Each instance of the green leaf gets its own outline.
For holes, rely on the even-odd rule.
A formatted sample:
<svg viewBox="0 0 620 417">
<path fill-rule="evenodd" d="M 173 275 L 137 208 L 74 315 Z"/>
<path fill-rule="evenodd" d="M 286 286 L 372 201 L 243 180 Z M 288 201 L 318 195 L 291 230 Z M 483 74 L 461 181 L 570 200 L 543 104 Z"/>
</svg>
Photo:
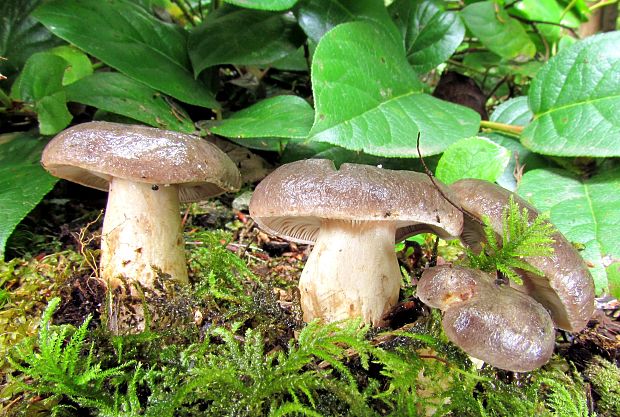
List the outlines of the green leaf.
<svg viewBox="0 0 620 417">
<path fill-rule="evenodd" d="M 26 63 L 23 70 L 13 86 L 13 95 L 17 98 L 33 104 L 38 117 L 40 133 L 47 135 L 55 134 L 67 126 L 73 118 L 66 107 L 66 97 L 62 85 L 62 80 L 68 64 L 63 58 L 47 52 L 33 54 Z"/>
<path fill-rule="evenodd" d="M 541 211 L 550 213 L 550 219 L 570 241 L 586 245 L 581 253 L 588 263 L 595 282 L 597 293 L 606 292 L 611 287 L 619 288 L 620 282 L 610 281 L 610 277 L 620 278 L 620 274 L 608 274 L 607 270 L 620 268 L 620 217 L 620 168 L 616 167 L 584 180 L 573 176 L 566 171 L 556 170 L 531 170 L 524 175 L 518 190 L 519 194 L 530 201 Z M 613 294 L 618 297 L 620 293 Z"/>
<path fill-rule="evenodd" d="M 509 162 L 504 171 L 495 181 L 503 187 L 511 191 L 515 192 L 517 188 L 517 180 L 515 176 L 515 171 L 517 167 L 517 160 L 519 165 L 519 169 L 525 172 L 534 169 L 547 167 L 548 163 L 544 158 L 537 154 L 532 152 L 523 146 L 518 140 L 513 137 L 498 133 L 483 133 L 482 136 L 487 138 L 510 151 L 510 155 Z"/>
<path fill-rule="evenodd" d="M 436 171 L 436 177 L 446 184 L 450 184 L 460 179 L 467 178 L 473 178 L 482 179 L 493 182 L 503 173 L 509 162 L 510 156 L 509 150 L 485 138 L 479 137 L 473 137 L 460 140 L 447 148 L 439 161 Z"/>
<path fill-rule="evenodd" d="M 330 30 L 342 23 L 357 21 L 366 21 L 373 22 L 383 27 L 393 36 L 394 40 L 402 41 L 402 39 L 397 27 L 393 23 L 382 0 L 302 0 L 296 9 L 296 13 L 299 24 L 310 39 L 317 42 Z"/>
<path fill-rule="evenodd" d="M 430 70 L 447 60 L 461 43 L 465 33 L 465 28 L 459 16 L 453 12 L 445 12 L 439 2 L 428 0 L 397 0 L 390 6 L 389 11 L 397 26 L 403 35 L 408 60 L 416 72 L 422 73 Z"/>
<path fill-rule="evenodd" d="M 125 116 L 159 128 L 190 133 L 196 130 L 192 122 L 182 109 L 176 106 L 155 90 L 120 73 L 106 72 L 99 72 L 84 78 L 66 87 L 67 100 L 80 103 Z"/>
<path fill-rule="evenodd" d="M 12 93 L 15 98 L 28 102 L 34 102 L 48 95 L 50 95 L 62 90 L 62 79 L 67 64 L 65 60 L 53 54 L 46 52 L 40 52 L 32 55 L 26 64 L 17 81 L 13 86 Z"/>
<path fill-rule="evenodd" d="M 579 27 L 579 20 L 570 12 L 565 12 L 564 7 L 555 0 L 522 0 L 514 4 L 514 11 L 520 16 L 532 20 L 555 23 L 555 25 L 551 24 L 537 24 L 538 29 L 550 42 L 557 42 L 562 35 L 562 29 L 558 24 L 566 25 L 575 28 Z"/>
<path fill-rule="evenodd" d="M 483 45 L 493 52 L 507 59 L 517 59 L 532 58 L 536 52 L 536 48 L 523 27 L 517 20 L 509 16 L 507 12 L 496 3 L 492 1 L 486 1 L 470 4 L 461 11 L 461 15 L 467 27 L 475 37 L 477 37 Z"/>
<path fill-rule="evenodd" d="M 184 102 L 200 106 L 212 108 L 220 107 L 212 94 L 205 85 L 194 79 L 186 49 L 186 34 L 180 27 L 162 22 L 146 12 L 142 7 L 126 0 L 51 0 L 44 3 L 32 14 L 56 35 L 68 41 L 117 70 L 149 86 Z"/>
<path fill-rule="evenodd" d="M 298 0 L 224 0 L 225 2 L 241 7 L 253 9 L 263 10 L 278 11 L 287 10 L 291 8 L 296 4 Z"/>
<path fill-rule="evenodd" d="M 545 160 L 536 154 L 524 147 L 518 140 L 513 137 L 498 133 L 483 133 L 481 135 L 506 148 L 511 152 L 509 163 L 501 176 L 496 179 L 496 182 L 503 187 L 514 192 L 517 187 L 517 181 L 515 177 L 515 169 L 518 161 L 520 168 L 526 170 L 544 167 L 546 166 Z M 530 121 L 533 116 L 528 106 L 527 97 L 521 96 L 506 101 L 498 106 L 490 116 L 490 121 L 501 123 L 522 126 L 526 126 Z"/>
<path fill-rule="evenodd" d="M 59 132 L 69 125 L 73 117 L 68 111 L 66 103 L 67 103 L 66 94 L 63 90 L 43 97 L 36 102 L 35 109 L 37 113 L 39 124 L 39 130 L 41 134 L 48 135 L 52 135 Z"/>
<path fill-rule="evenodd" d="M 208 16 L 203 23 L 192 31 L 189 37 L 189 54 L 196 75 L 205 69 L 214 65 L 227 63 L 241 65 L 252 65 L 267 64 L 280 59 L 296 51 L 303 42 L 304 36 L 291 13 L 281 13 L 231 8 L 224 8 Z"/>
<path fill-rule="evenodd" d="M 508 100 L 496 107 L 490 117 L 490 121 L 520 126 L 527 126 L 530 122 L 533 116 L 533 115 L 528 105 L 528 98 L 525 96 L 520 96 Z"/>
<path fill-rule="evenodd" d="M 50 50 L 49 52 L 62 58 L 67 61 L 68 65 L 63 76 L 62 85 L 67 85 L 72 83 L 93 73 L 93 69 L 92 64 L 88 56 L 76 48 L 71 46 L 60 46 Z"/>
<path fill-rule="evenodd" d="M 0 55 L 7 60 L 0 59 L 0 73 L 11 79 L 23 66 L 28 58 L 36 52 L 44 51 L 63 42 L 44 27 L 29 16 L 33 9 L 39 4 L 41 0 L 1 0 L 0 5 L 0 16 L 1 20 L 0 29 Z"/>
<path fill-rule="evenodd" d="M 480 116 L 469 108 L 446 102 L 422 93 L 424 88 L 407 61 L 402 44 L 395 43 L 388 32 L 374 24 L 366 22 L 351 22 L 340 25 L 325 35 L 317 47 L 312 64 L 312 80 L 316 109 L 315 120 L 310 135 L 312 140 L 327 142 L 353 150 L 361 150 L 370 154 L 385 156 L 417 157 L 416 140 L 418 132 L 422 133 L 421 150 L 425 156 L 440 153 L 454 141 L 477 134 Z M 362 61 L 365 65 L 351 65 Z"/>
<path fill-rule="evenodd" d="M 0 135 L 0 259 L 3 259 L 6 242 L 12 232 L 17 225 L 37 204 L 43 198 L 45 194 L 51 190 L 57 179 L 48 174 L 41 166 L 39 162 L 42 149 L 46 143 L 41 138 L 28 133 L 12 133 L 10 134 Z"/>
<path fill-rule="evenodd" d="M 223 136 L 241 139 L 246 138 L 276 137 L 281 138 L 295 138 L 302 139 L 307 137 L 313 122 L 314 112 L 309 103 L 300 97 L 289 95 L 282 95 L 263 100 L 252 106 L 237 112 L 229 118 L 210 128 L 213 133 Z"/>
<path fill-rule="evenodd" d="M 523 144 L 531 150 L 543 154 L 561 156 L 590 156 L 597 157 L 620 156 L 620 119 L 617 111 L 620 106 L 620 53 L 620 32 L 612 32 L 593 36 L 562 50 L 545 64 L 535 78 L 529 91 L 529 104 L 534 114 L 534 120 L 524 131 L 521 138 Z"/>
<path fill-rule="evenodd" d="M 336 146 L 320 142 L 313 142 L 294 140 L 290 140 L 281 155 L 280 162 L 285 163 L 309 158 L 320 159 L 328 159 L 334 162 L 337 167 L 344 163 L 351 163 L 381 166 L 386 169 L 403 170 L 411 170 L 422 171 L 423 167 L 420 162 L 419 158 L 387 158 L 349 150 Z M 438 156 L 432 156 L 424 159 L 431 170 L 436 166 Z"/>
</svg>

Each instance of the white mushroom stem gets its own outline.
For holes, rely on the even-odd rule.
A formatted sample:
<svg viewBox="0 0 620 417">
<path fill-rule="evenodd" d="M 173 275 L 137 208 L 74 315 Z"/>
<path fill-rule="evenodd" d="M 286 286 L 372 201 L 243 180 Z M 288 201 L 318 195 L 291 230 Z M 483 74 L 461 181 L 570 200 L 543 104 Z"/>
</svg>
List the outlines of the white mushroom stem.
<svg viewBox="0 0 620 417">
<path fill-rule="evenodd" d="M 361 316 L 366 323 L 371 323 L 376 326 L 382 324 L 381 318 L 385 312 L 397 302 L 400 288 L 401 276 L 394 248 L 395 232 L 396 224 L 388 221 L 358 221 L 324 220 L 322 224 L 314 247 L 308 259 L 300 279 L 301 303 L 305 321 L 310 321 L 316 318 L 329 322 Z"/>
<path fill-rule="evenodd" d="M 109 194 L 102 232 L 101 277 L 110 289 L 115 289 L 123 282 L 127 284 L 138 282 L 144 289 L 153 289 L 155 280 L 158 273 L 164 274 L 174 280 L 184 283 L 188 281 L 184 250 L 184 243 L 179 208 L 178 186 L 155 186 L 151 184 L 133 182 L 113 177 L 109 187 Z M 129 288 L 130 292 L 134 294 L 135 288 Z"/>
</svg>

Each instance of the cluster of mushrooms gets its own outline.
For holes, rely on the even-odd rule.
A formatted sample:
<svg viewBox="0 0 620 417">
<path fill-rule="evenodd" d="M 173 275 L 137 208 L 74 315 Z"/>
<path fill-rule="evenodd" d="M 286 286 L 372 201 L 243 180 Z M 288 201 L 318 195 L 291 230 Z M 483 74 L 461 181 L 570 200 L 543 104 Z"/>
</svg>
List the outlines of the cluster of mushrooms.
<svg viewBox="0 0 620 417">
<path fill-rule="evenodd" d="M 446 186 L 422 173 L 389 170 L 367 165 L 344 164 L 337 170 L 331 160 L 311 159 L 282 165 L 257 184 L 250 203 L 250 215 L 264 231 L 291 241 L 314 245 L 299 282 L 304 321 L 319 319 L 328 323 L 358 316 L 375 327 L 384 324 L 384 316 L 397 302 L 402 278 L 393 244 L 417 233 L 433 233 L 444 239 L 460 239 L 471 248 L 479 251 L 484 238 L 479 221 L 472 221 L 487 216 L 499 236 L 502 232 L 502 213 L 512 195 L 519 207 L 527 207 L 531 216 L 538 216 L 536 210 L 516 195 L 490 182 L 468 179 Z M 236 166 L 220 149 L 197 137 L 141 126 L 133 126 L 102 122 L 93 122 L 72 127 L 51 140 L 43 154 L 42 164 L 51 174 L 91 187 L 110 191 L 103 228 L 100 278 L 111 292 L 138 296 L 134 288 L 153 289 L 157 276 L 181 283 L 188 282 L 178 203 L 196 201 L 240 188 L 241 178 Z M 543 272 L 543 277 L 521 270 L 523 285 L 502 284 L 493 276 L 477 270 L 447 264 L 425 269 L 416 291 L 423 303 L 443 310 L 443 327 L 448 338 L 473 357 L 510 371 L 529 371 L 547 363 L 553 352 L 556 328 L 577 332 L 584 327 L 594 311 L 594 287 L 592 278 L 580 255 L 561 233 L 555 232 L 552 256 L 525 258 L 526 262 Z M 117 332 L 126 326 L 117 308 L 107 326 Z M 145 323 L 132 323 L 139 328 Z"/>
</svg>

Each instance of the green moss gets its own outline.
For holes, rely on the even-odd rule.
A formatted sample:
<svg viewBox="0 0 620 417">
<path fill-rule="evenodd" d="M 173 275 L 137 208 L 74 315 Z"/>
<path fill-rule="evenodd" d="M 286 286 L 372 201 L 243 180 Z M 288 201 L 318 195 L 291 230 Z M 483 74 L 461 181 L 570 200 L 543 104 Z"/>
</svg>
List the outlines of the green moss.
<svg viewBox="0 0 620 417">
<path fill-rule="evenodd" d="M 598 415 L 602 417 L 620 416 L 620 369 L 613 363 L 600 357 L 595 356 L 587 366 L 584 373 L 592 385 L 592 389 L 597 396 L 598 394 L 597 409 Z"/>
<path fill-rule="evenodd" d="M 63 251 L 39 259 L 35 258 L 28 260 L 15 258 L 7 262 L 0 262 L 0 288 L 2 292 L 2 304 L 0 308 L 0 370 L 5 371 L 7 366 L 6 357 L 9 348 L 27 337 L 35 334 L 38 328 L 39 318 L 49 299 L 60 294 L 65 288 L 70 278 L 78 274 L 90 274 L 91 270 L 80 254 L 72 251 Z"/>
</svg>

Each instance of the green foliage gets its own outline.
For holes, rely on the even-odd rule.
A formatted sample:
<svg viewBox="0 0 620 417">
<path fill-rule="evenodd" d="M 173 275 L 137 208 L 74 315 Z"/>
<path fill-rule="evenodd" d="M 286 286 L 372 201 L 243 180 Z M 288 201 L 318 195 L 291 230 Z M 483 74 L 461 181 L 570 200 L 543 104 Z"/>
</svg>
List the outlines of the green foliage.
<svg viewBox="0 0 620 417">
<path fill-rule="evenodd" d="M 226 246 L 231 239 L 230 235 L 222 231 L 208 231 L 200 230 L 190 235 L 191 249 L 188 253 L 188 263 L 191 277 L 194 282 L 194 293 L 199 297 L 210 296 L 217 300 L 226 300 L 241 303 L 249 302 L 251 298 L 247 292 L 244 284 L 249 281 L 255 281 L 256 277 L 251 272 L 245 262 L 234 253 L 228 250 Z"/>
<path fill-rule="evenodd" d="M 530 108 L 534 114 L 534 120 L 525 129 L 521 137 L 523 144 L 533 151 L 548 155 L 567 156 L 594 156 L 599 157 L 620 156 L 620 122 L 617 118 L 615 111 L 620 105 L 620 83 L 614 75 L 620 67 L 620 59 L 615 48 L 620 42 L 620 31 L 593 36 L 561 51 L 546 64 L 537 74 L 528 95 Z M 596 57 L 595 66 L 591 60 Z M 564 91 L 563 86 L 571 87 Z M 581 126 L 590 126 L 583 130 Z"/>
<path fill-rule="evenodd" d="M 598 356 L 595 356 L 592 361 L 588 364 L 584 373 L 585 377 L 591 382 L 593 391 L 600 397 L 597 402 L 597 415 L 604 417 L 610 417 L 620 415 L 620 369 L 613 363 Z"/>
<path fill-rule="evenodd" d="M 527 207 L 520 210 L 511 195 L 508 207 L 502 211 L 502 226 L 501 241 L 499 241 L 488 217 L 483 217 L 483 228 L 486 240 L 480 253 L 477 254 L 467 248 L 467 256 L 471 267 L 493 273 L 498 271 L 516 282 L 521 284 L 521 279 L 515 269 L 519 269 L 541 275 L 541 271 L 529 264 L 524 258 L 535 256 L 550 256 L 553 252 L 553 248 L 549 245 L 553 243 L 552 236 L 555 232 L 555 228 L 542 214 L 531 221 Z"/>
<path fill-rule="evenodd" d="M 460 140 L 446 148 L 439 161 L 436 170 L 436 177 L 446 184 L 450 184 L 462 178 L 472 178 L 483 179 L 494 183 L 504 171 L 509 162 L 510 154 L 509 150 L 499 145 L 488 139 L 480 137 L 473 137 Z"/>
<path fill-rule="evenodd" d="M 0 260 L 4 258 L 5 245 L 12 231 L 23 218 L 36 206 L 46 193 L 50 191 L 57 179 L 48 174 L 40 165 L 38 161 L 40 152 L 44 144 L 39 136 L 27 133 L 17 133 L 13 134 L 0 135 Z"/>
<path fill-rule="evenodd" d="M 580 177 L 562 170 L 535 169 L 525 174 L 518 190 L 520 195 L 533 202 L 539 210 L 550 213 L 550 219 L 555 225 L 570 241 L 584 244 L 585 247 L 581 254 L 591 266 L 590 271 L 593 275 L 597 293 L 610 293 L 620 298 L 620 228 L 620 224 L 613 220 L 620 217 L 620 168 L 612 165 L 602 172 L 589 178 Z"/>
<path fill-rule="evenodd" d="M 81 1 L 69 0 L 45 1 L 34 13 L 34 17 L 55 34 L 132 78 L 184 102 L 205 107 L 219 107 L 212 94 L 205 85 L 194 78 L 186 52 L 187 34 L 179 27 L 165 23 L 148 13 L 141 7 L 127 0 L 112 0 L 105 2 L 94 0 Z"/>
<path fill-rule="evenodd" d="M 304 36 L 296 22 L 289 13 L 277 13 L 265 11 L 232 8 L 224 7 L 209 15 L 204 22 L 190 33 L 188 48 L 189 54 L 196 76 L 205 69 L 220 64 L 231 63 L 245 65 L 269 64 L 282 58 L 294 52 L 303 42 Z"/>
<path fill-rule="evenodd" d="M 369 339 L 369 329 L 356 320 L 323 325 L 315 321 L 302 328 L 295 339 L 291 339 L 283 345 L 276 345 L 263 333 L 253 328 L 242 329 L 239 322 L 230 328 L 215 326 L 207 329 L 202 340 L 184 336 L 185 330 L 175 327 L 164 332 L 129 336 L 114 336 L 89 329 L 90 317 L 78 328 L 68 325 L 54 326 L 49 322 L 60 300 L 54 299 L 45 310 L 38 335 L 19 345 L 12 353 L 16 368 L 25 373 L 17 380 L 27 379 L 28 383 L 19 383 L 8 393 L 29 393 L 56 398 L 48 407 L 49 412 L 70 412 L 69 404 L 80 407 L 76 412 L 90 411 L 94 415 L 132 417 L 140 415 L 154 417 L 190 416 L 274 416 L 295 415 L 318 416 L 346 415 L 376 417 L 383 415 L 391 416 L 456 415 L 479 416 L 533 415 L 570 417 L 585 416 L 585 396 L 581 379 L 563 372 L 562 364 L 532 373 L 530 381 L 504 383 L 489 371 L 477 372 L 459 350 L 441 340 L 438 314 L 406 331 L 378 334 L 376 340 Z M 387 337 L 392 341 L 377 346 L 376 341 Z"/>
<path fill-rule="evenodd" d="M 51 319 L 60 302 L 60 298 L 53 298 L 49 303 L 43 314 L 37 339 L 27 339 L 13 350 L 9 359 L 15 368 L 34 381 L 33 385 L 24 385 L 21 389 L 43 394 L 58 396 L 63 395 L 67 396 L 73 400 L 86 405 L 101 405 L 106 404 L 111 408 L 114 403 L 114 398 L 106 395 L 104 387 L 112 378 L 124 375 L 125 369 L 131 364 L 127 363 L 116 367 L 103 369 L 100 363 L 94 363 L 94 346 L 91 342 L 90 347 L 85 342 L 91 317 L 87 317 L 83 324 L 76 329 L 69 325 L 51 326 Z M 84 354 L 85 349 L 88 353 Z"/>
</svg>

